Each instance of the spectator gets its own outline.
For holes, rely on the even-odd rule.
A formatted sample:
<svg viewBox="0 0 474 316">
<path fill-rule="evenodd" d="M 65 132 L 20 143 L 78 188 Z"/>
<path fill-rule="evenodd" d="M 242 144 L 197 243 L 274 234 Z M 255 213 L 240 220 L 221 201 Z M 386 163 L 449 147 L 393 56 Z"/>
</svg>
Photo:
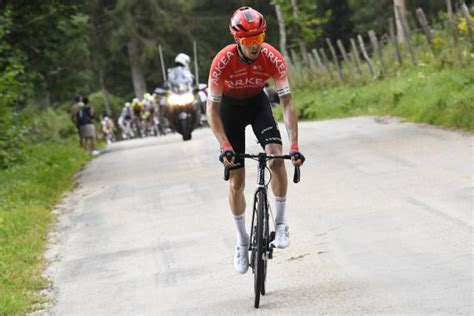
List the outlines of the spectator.
<svg viewBox="0 0 474 316">
<path fill-rule="evenodd" d="M 80 133 L 83 140 L 83 149 L 90 150 L 93 155 L 97 155 L 99 153 L 96 149 L 96 132 L 95 127 L 93 123 L 93 119 L 95 114 L 94 108 L 90 105 L 87 96 L 82 98 L 83 105 L 78 112 L 76 117 L 78 123 L 80 127 Z"/>
<path fill-rule="evenodd" d="M 82 97 L 80 96 L 76 96 L 75 98 L 75 102 L 71 109 L 70 113 L 72 122 L 73 122 L 77 129 L 79 137 L 80 143 L 80 147 L 83 147 L 83 140 L 80 132 L 80 128 L 79 124 L 77 120 L 77 115 L 80 109 L 84 104 L 82 101 Z"/>
</svg>

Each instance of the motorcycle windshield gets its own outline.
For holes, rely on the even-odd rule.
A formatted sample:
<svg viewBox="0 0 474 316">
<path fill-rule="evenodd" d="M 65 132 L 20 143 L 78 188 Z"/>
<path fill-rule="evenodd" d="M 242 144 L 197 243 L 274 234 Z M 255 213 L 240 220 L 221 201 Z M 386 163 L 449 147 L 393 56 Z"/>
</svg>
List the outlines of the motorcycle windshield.
<svg viewBox="0 0 474 316">
<path fill-rule="evenodd" d="M 180 94 L 186 93 L 192 91 L 193 78 L 191 73 L 186 68 L 182 67 L 177 67 L 170 69 L 168 76 L 169 77 L 170 87 L 171 91 L 175 93 Z"/>
</svg>

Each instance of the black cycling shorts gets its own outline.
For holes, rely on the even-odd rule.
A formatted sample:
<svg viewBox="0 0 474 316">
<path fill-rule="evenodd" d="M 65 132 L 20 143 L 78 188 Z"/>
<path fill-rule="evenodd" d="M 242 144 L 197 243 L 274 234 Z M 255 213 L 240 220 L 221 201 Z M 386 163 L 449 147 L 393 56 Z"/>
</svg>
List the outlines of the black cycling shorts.
<svg viewBox="0 0 474 316">
<path fill-rule="evenodd" d="M 220 114 L 226 135 L 235 152 L 240 153 L 245 153 L 245 129 L 247 125 L 251 125 L 255 135 L 264 150 L 266 144 L 282 144 L 281 137 L 277 124 L 273 115 L 270 103 L 266 94 L 263 91 L 255 97 L 241 100 L 223 96 L 220 107 Z M 236 169 L 244 167 L 244 159 L 240 158 L 235 161 L 236 166 L 230 169 Z"/>
</svg>

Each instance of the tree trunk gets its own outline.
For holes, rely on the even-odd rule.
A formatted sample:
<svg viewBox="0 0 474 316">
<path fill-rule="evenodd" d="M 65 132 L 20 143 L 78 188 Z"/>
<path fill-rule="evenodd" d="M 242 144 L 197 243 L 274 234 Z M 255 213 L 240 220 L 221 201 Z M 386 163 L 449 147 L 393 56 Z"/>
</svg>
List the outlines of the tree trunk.
<svg viewBox="0 0 474 316">
<path fill-rule="evenodd" d="M 133 84 L 135 95 L 138 98 L 142 99 L 147 90 L 142 68 L 140 63 L 138 51 L 138 44 L 136 38 L 131 38 L 127 44 L 128 54 L 132 75 Z"/>
<path fill-rule="evenodd" d="M 305 65 L 308 65 L 307 51 L 304 39 L 299 38 L 301 39 L 298 39 L 298 43 L 300 48 L 301 54 L 303 58 L 303 61 Z M 298 9 L 297 5 L 296 0 L 291 0 L 291 4 L 293 13 L 293 16 L 297 21 L 298 17 Z"/>
<path fill-rule="evenodd" d="M 106 90 L 104 79 L 104 74 L 102 68 L 99 72 L 99 77 L 102 94 L 104 102 L 105 110 L 108 116 L 111 116 L 112 112 L 111 111 L 110 104 L 110 100 L 107 89 Z"/>
<path fill-rule="evenodd" d="M 402 22 L 406 17 L 406 11 L 405 0 L 393 0 L 395 16 L 395 18 L 397 33 L 398 42 L 401 43 L 405 41 L 403 29 Z M 401 17 L 399 14 L 397 8 L 396 10 L 397 5 L 400 9 L 400 11 Z"/>
<path fill-rule="evenodd" d="M 286 33 L 285 24 L 281 11 L 280 5 L 276 4 L 275 3 L 275 8 L 277 19 L 279 29 L 280 41 L 280 51 L 287 62 L 288 58 L 288 53 L 286 49 Z"/>
</svg>

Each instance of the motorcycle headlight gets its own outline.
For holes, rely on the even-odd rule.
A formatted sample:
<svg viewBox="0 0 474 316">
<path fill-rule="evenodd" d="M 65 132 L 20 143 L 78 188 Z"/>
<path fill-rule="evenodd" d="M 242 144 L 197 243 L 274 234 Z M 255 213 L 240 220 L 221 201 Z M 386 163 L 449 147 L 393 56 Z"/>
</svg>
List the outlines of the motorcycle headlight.
<svg viewBox="0 0 474 316">
<path fill-rule="evenodd" d="M 194 95 L 191 93 L 187 93 L 185 94 L 180 94 L 182 95 L 176 94 L 172 94 L 168 96 L 168 104 L 173 105 L 186 105 L 193 102 L 194 100 Z"/>
</svg>

